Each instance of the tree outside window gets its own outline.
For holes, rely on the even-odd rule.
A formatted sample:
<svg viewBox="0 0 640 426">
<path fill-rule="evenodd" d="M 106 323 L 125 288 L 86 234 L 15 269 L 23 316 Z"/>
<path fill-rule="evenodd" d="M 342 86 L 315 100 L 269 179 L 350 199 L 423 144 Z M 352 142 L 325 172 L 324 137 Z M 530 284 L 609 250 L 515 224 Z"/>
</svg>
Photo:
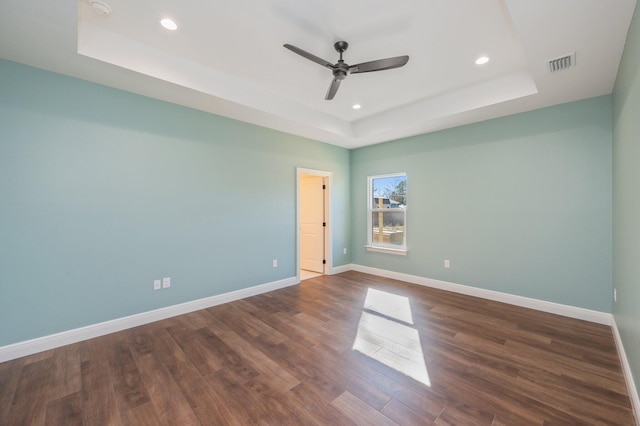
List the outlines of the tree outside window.
<svg viewBox="0 0 640 426">
<path fill-rule="evenodd" d="M 371 249 L 389 249 L 395 251 L 406 252 L 406 226 L 407 192 L 406 173 L 396 173 L 392 174 L 369 177 L 368 194 L 368 242 L 367 247 Z"/>
</svg>

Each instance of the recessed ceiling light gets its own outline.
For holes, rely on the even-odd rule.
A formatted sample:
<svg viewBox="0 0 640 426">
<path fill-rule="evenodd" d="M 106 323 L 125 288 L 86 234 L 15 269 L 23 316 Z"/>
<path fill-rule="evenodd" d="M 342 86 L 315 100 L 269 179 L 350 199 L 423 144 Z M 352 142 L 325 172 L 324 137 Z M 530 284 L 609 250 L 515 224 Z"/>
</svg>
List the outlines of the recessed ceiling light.
<svg viewBox="0 0 640 426">
<path fill-rule="evenodd" d="M 168 18 L 165 18 L 160 21 L 160 22 L 163 27 L 169 30 L 173 31 L 177 29 L 177 24 L 172 20 Z"/>
<path fill-rule="evenodd" d="M 489 62 L 490 58 L 486 56 L 481 56 L 474 62 L 478 65 L 482 65 L 485 64 Z"/>
<path fill-rule="evenodd" d="M 351 106 L 353 107 L 352 108 L 357 110 L 358 109 L 362 108 L 361 107 L 361 105 L 359 104 L 355 104 Z"/>
</svg>

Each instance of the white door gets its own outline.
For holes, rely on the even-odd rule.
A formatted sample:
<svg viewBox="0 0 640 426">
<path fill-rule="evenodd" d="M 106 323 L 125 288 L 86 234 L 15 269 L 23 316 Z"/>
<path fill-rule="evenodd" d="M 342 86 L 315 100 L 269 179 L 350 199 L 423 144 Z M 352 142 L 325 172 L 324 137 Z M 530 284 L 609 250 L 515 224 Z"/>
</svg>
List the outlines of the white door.
<svg viewBox="0 0 640 426">
<path fill-rule="evenodd" d="M 324 255 L 324 228 L 323 224 L 325 220 L 324 215 L 325 208 L 324 203 L 324 178 L 321 176 L 307 175 L 301 175 L 300 180 L 300 268 L 320 273 L 324 273 L 324 267 L 323 263 Z"/>
</svg>

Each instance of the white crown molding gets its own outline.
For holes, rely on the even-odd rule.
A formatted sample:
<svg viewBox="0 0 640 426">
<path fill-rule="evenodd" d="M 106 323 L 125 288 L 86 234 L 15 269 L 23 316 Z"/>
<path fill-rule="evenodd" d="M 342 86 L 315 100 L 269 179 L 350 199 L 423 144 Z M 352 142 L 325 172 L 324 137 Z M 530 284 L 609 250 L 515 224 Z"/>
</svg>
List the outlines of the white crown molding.
<svg viewBox="0 0 640 426">
<path fill-rule="evenodd" d="M 479 288 L 443 281 L 412 275 L 355 264 L 352 264 L 352 270 L 420 285 L 444 290 L 491 300 L 528 308 L 605 325 L 611 325 L 612 314 L 576 307 L 520 296 Z"/>
<path fill-rule="evenodd" d="M 615 316 L 612 316 L 611 326 L 617 350 L 620 358 L 623 371 L 623 375 L 624 375 L 635 418 L 636 425 L 640 426 L 640 398 L 635 383 L 629 362 L 628 361 L 619 331 L 615 320 Z"/>
<path fill-rule="evenodd" d="M 0 362 L 3 362 L 44 351 L 70 344 L 157 321 L 241 299 L 283 288 L 298 284 L 299 280 L 295 277 L 285 279 L 222 294 L 145 312 L 79 328 L 12 344 L 0 347 Z"/>
</svg>

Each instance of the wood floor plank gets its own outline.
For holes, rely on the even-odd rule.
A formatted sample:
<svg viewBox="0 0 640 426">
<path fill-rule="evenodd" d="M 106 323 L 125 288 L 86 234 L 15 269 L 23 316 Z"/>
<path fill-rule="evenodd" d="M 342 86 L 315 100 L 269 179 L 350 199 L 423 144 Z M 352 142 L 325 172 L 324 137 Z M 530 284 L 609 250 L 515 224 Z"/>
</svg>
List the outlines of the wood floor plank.
<svg viewBox="0 0 640 426">
<path fill-rule="evenodd" d="M 9 413 L 11 408 L 15 392 L 19 383 L 24 363 L 24 358 L 10 361 L 0 364 L 0 425 L 4 426 L 8 424 Z"/>
<path fill-rule="evenodd" d="M 163 364 L 180 389 L 185 399 L 201 424 L 214 424 L 224 419 L 230 424 L 241 424 L 227 405 L 226 397 L 221 398 L 219 394 L 209 385 L 214 382 L 202 375 L 191 361 L 189 355 L 185 353 L 167 330 L 175 325 L 175 321 L 167 322 L 167 329 L 158 331 L 153 342 L 154 354 L 161 358 Z"/>
<path fill-rule="evenodd" d="M 349 426 L 356 424 L 338 410 L 336 410 L 318 394 L 304 382 L 298 385 L 289 391 L 295 403 L 304 408 L 310 417 L 313 424 L 323 425 L 321 424 Z"/>
<path fill-rule="evenodd" d="M 250 383 L 243 385 L 236 382 L 231 378 L 227 377 L 224 370 L 214 374 L 203 379 L 208 389 L 207 404 L 211 404 L 210 410 L 212 413 L 208 420 L 201 418 L 205 424 L 226 424 L 233 425 L 264 424 L 275 424 L 274 418 L 266 405 L 260 403 L 250 389 Z M 207 411 L 204 405 L 201 410 Z"/>
<path fill-rule="evenodd" d="M 82 406 L 82 396 L 81 392 L 76 392 L 78 393 L 69 394 L 60 398 L 52 400 L 47 404 L 45 420 L 44 424 L 51 425 L 59 425 L 63 424 L 68 426 L 83 425 Z"/>
<path fill-rule="evenodd" d="M 68 395 L 75 394 L 81 391 L 81 353 L 78 349 L 78 346 L 71 345 L 56 349 L 55 353 L 53 357 L 54 362 L 52 374 L 51 385 L 49 391 L 52 397 L 60 398 Z"/>
<path fill-rule="evenodd" d="M 329 403 L 345 390 L 338 386 L 329 376 L 324 374 L 325 371 L 303 356 L 296 350 L 297 346 L 296 341 L 290 340 L 263 350 L 272 357 L 278 359 L 280 365 L 312 389 Z"/>
<path fill-rule="evenodd" d="M 255 380 L 247 386 L 252 397 L 247 399 L 251 404 L 252 411 L 260 411 L 265 422 L 256 422 L 254 423 L 285 424 L 299 425 L 306 424 L 312 424 L 313 420 L 311 414 L 303 407 L 297 404 L 295 399 L 291 398 L 291 394 L 290 390 L 285 393 L 276 391 L 262 381 Z"/>
<path fill-rule="evenodd" d="M 156 409 L 150 401 L 148 401 L 135 406 L 122 414 L 122 423 L 127 426 L 156 426 L 162 424 L 156 413 Z"/>
<path fill-rule="evenodd" d="M 39 425 L 44 424 L 45 415 L 49 394 L 48 392 L 53 363 L 53 359 L 49 356 L 40 360 L 28 363 L 22 368 L 19 381 L 12 400 L 12 405 L 7 420 L 7 425 Z"/>
<path fill-rule="evenodd" d="M 299 379 L 294 376 L 284 369 L 275 361 L 256 348 L 233 331 L 224 331 L 216 333 L 220 339 L 224 342 L 243 358 L 251 367 L 260 373 L 260 380 L 266 381 L 269 386 L 278 391 L 287 391 L 300 383 Z"/>
<path fill-rule="evenodd" d="M 179 330 L 170 325 L 166 330 L 181 348 L 184 353 L 188 353 L 190 361 L 198 370 L 203 375 L 212 374 L 220 370 L 224 367 L 225 360 L 216 355 L 219 355 L 213 352 L 208 349 L 206 344 L 197 338 L 198 335 L 196 330 Z"/>
<path fill-rule="evenodd" d="M 264 347 L 262 352 L 269 353 L 286 362 L 287 369 L 314 388 L 318 393 L 326 396 L 326 401 L 330 402 L 346 389 L 363 401 L 376 408 L 381 408 L 391 398 L 386 393 L 357 376 L 353 370 L 344 367 L 341 354 L 329 348 L 324 348 L 320 345 L 310 348 L 292 340 L 289 340 L 275 347 Z"/>
<path fill-rule="evenodd" d="M 158 419 L 162 424 L 173 425 L 185 425 L 198 424 L 199 420 L 182 392 L 182 391 L 162 362 L 163 354 L 151 352 L 136 359 L 136 364 L 140 373 L 141 380 L 148 393 Z"/>
<path fill-rule="evenodd" d="M 205 327 L 196 331 L 192 337 L 197 340 L 212 354 L 216 356 L 225 371 L 234 373 L 236 380 L 246 382 L 258 376 L 260 373 L 250 366 L 249 363 L 245 362 L 241 356 L 224 342 L 209 328 Z"/>
<path fill-rule="evenodd" d="M 368 405 L 353 395 L 348 392 L 344 392 L 330 404 L 334 406 L 355 423 L 361 426 L 375 425 L 390 426 L 398 424 L 379 411 Z"/>
<path fill-rule="evenodd" d="M 508 341 L 505 346 L 513 353 L 517 353 L 521 360 L 527 356 L 530 358 L 534 355 L 541 363 L 541 367 L 546 371 L 557 374 L 563 374 L 578 379 L 587 375 L 599 383 L 608 388 L 620 393 L 627 394 L 622 373 L 620 368 L 612 369 L 604 366 L 578 361 L 549 351 L 545 351 L 530 345 L 524 345 L 518 342 Z"/>
<path fill-rule="evenodd" d="M 237 333 L 246 340 L 250 341 L 259 338 L 264 340 L 273 345 L 280 343 L 288 339 L 288 337 L 282 334 L 275 329 L 253 315 L 252 316 L 249 303 L 234 303 L 234 305 L 221 305 L 208 311 L 222 321 L 231 329 Z"/>
<path fill-rule="evenodd" d="M 358 375 L 354 369 L 344 367 L 344 357 L 328 357 L 324 359 L 315 358 L 316 364 L 320 366 L 321 375 L 322 374 L 339 388 L 347 390 L 352 394 L 369 405 L 377 409 L 381 409 L 391 398 L 386 392 L 386 389 L 377 387 L 372 384 Z"/>
<path fill-rule="evenodd" d="M 312 278 L 294 286 L 194 312 L 0 364 L 0 425 L 164 425 L 250 425 L 457 424 L 492 425 L 595 424 L 633 425 L 633 412 L 610 327 L 357 272 Z"/>
<path fill-rule="evenodd" d="M 408 407 L 415 412 L 426 421 L 434 421 L 442 411 L 447 401 L 446 396 L 437 394 L 433 389 L 425 386 L 414 388 L 405 385 L 405 382 L 392 379 L 370 367 L 366 370 L 359 369 L 357 375 L 362 378 L 377 388 L 382 389 L 395 400 Z"/>
<path fill-rule="evenodd" d="M 117 399 L 118 405 L 123 412 L 127 412 L 138 406 L 146 403 L 150 401 L 147 391 L 143 384 L 137 367 L 133 358 L 131 350 L 125 340 L 116 340 L 108 352 L 115 393 Z"/>
<path fill-rule="evenodd" d="M 216 388 L 218 381 L 205 378 L 192 366 L 180 366 L 179 369 L 184 369 L 180 374 L 180 378 L 177 383 L 190 406 L 202 424 L 216 424 L 216 422 L 225 422 L 230 425 L 241 425 L 242 413 L 237 413 L 233 411 L 233 407 L 229 405 L 229 396 L 220 392 Z"/>
<path fill-rule="evenodd" d="M 389 401 L 380 411 L 390 419 L 401 425 L 405 425 L 409 426 L 414 425 L 432 425 L 433 421 L 430 417 L 426 417 L 421 413 L 416 411 L 409 406 L 394 398 Z"/>
<path fill-rule="evenodd" d="M 463 404 L 448 404 L 440 415 L 435 421 L 435 425 L 441 426 L 446 425 L 469 425 L 473 424 L 482 425 L 491 425 L 495 417 L 494 414 L 484 409 Z"/>
<path fill-rule="evenodd" d="M 88 342 L 88 359 L 81 363 L 82 395 L 83 399 L 82 412 L 83 424 L 87 425 L 96 424 L 121 425 L 121 411 L 118 405 L 107 350 L 111 341 L 106 335 L 105 338 L 92 339 Z"/>
<path fill-rule="evenodd" d="M 456 395 L 454 402 L 474 407 L 483 407 L 488 411 L 498 414 L 511 416 L 515 415 L 524 420 L 523 424 L 542 424 L 546 421 L 555 424 L 568 424 L 572 423 L 572 417 L 564 411 L 540 402 L 525 392 L 516 392 L 511 382 L 502 377 L 488 377 L 484 375 L 477 375 L 469 372 L 467 366 L 448 363 L 438 360 L 433 362 L 434 381 L 444 388 L 449 395 Z M 578 420 L 573 418 L 574 422 Z"/>
</svg>

